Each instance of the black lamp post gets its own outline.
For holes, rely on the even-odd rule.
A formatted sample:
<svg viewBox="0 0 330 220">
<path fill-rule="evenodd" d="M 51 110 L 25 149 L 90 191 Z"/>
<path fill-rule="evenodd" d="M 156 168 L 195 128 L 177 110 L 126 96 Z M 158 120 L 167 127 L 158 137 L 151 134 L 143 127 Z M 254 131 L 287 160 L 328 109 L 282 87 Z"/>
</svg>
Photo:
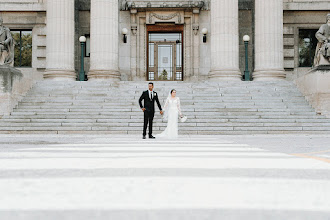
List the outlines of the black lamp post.
<svg viewBox="0 0 330 220">
<path fill-rule="evenodd" d="M 84 56 L 85 48 L 84 50 L 86 39 L 86 37 L 85 36 L 81 36 L 79 39 L 81 46 L 81 66 L 79 74 L 79 81 L 84 81 L 85 79 L 84 64 Z"/>
<path fill-rule="evenodd" d="M 250 74 L 248 66 L 248 44 L 250 40 L 250 37 L 247 35 L 246 34 L 243 38 L 243 39 L 245 46 L 245 72 L 244 70 L 245 81 L 250 81 Z"/>
</svg>

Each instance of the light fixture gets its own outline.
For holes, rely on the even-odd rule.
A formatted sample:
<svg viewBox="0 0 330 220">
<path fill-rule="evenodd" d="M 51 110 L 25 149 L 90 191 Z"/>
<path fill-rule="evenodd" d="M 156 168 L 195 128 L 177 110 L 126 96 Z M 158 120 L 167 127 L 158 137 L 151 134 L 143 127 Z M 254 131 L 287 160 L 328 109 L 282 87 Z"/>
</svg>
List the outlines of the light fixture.
<svg viewBox="0 0 330 220">
<path fill-rule="evenodd" d="M 202 30 L 203 38 L 203 43 L 206 43 L 207 41 L 207 36 L 208 32 L 207 28 L 203 28 Z"/>
<path fill-rule="evenodd" d="M 127 35 L 128 31 L 127 28 L 123 28 L 122 30 L 123 38 L 123 42 L 126 43 L 127 43 Z"/>
<path fill-rule="evenodd" d="M 249 42 L 250 40 L 250 39 L 249 35 L 244 35 L 243 38 L 244 43 L 245 42 Z"/>
<path fill-rule="evenodd" d="M 251 79 L 248 65 L 248 44 L 250 40 L 250 39 L 249 35 L 245 35 L 244 34 L 243 39 L 245 46 L 245 66 L 244 77 L 245 81 L 250 81 L 250 77 Z"/>
<path fill-rule="evenodd" d="M 85 36 L 80 36 L 79 39 L 79 41 L 81 45 L 81 65 L 79 75 L 79 81 L 84 81 L 85 79 L 84 63 L 85 49 L 84 49 L 86 41 L 87 40 Z"/>
<path fill-rule="evenodd" d="M 81 43 L 85 43 L 86 41 L 87 40 L 85 36 L 80 36 L 79 41 Z"/>
</svg>

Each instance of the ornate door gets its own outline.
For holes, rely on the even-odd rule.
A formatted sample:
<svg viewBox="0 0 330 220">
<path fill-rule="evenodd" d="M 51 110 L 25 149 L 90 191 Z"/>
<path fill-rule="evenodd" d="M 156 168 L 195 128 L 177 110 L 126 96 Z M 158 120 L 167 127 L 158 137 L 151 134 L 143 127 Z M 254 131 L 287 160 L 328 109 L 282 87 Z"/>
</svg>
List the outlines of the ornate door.
<svg viewBox="0 0 330 220">
<path fill-rule="evenodd" d="M 181 41 L 182 37 L 182 33 L 149 33 L 148 56 L 148 80 L 153 81 L 182 81 L 183 79 L 182 52 L 182 43 Z"/>
</svg>

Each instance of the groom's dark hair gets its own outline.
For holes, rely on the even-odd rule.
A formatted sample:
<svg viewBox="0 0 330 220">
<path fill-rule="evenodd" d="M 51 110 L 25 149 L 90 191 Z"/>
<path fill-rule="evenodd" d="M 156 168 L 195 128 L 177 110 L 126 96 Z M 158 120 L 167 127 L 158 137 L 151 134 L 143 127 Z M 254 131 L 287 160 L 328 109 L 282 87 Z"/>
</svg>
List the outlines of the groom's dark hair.
<svg viewBox="0 0 330 220">
<path fill-rule="evenodd" d="M 150 81 L 149 84 L 153 85 L 152 81 L 151 83 Z"/>
</svg>

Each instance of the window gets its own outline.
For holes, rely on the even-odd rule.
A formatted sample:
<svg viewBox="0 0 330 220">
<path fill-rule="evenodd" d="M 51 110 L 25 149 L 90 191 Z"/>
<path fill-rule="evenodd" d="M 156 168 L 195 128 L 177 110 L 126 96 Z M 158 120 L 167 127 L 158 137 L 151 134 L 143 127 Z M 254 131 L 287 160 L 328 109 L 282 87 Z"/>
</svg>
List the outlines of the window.
<svg viewBox="0 0 330 220">
<path fill-rule="evenodd" d="M 86 39 L 85 52 L 85 57 L 90 57 L 90 35 L 88 34 L 85 35 Z"/>
<path fill-rule="evenodd" d="M 313 67 L 315 52 L 318 41 L 315 36 L 315 33 L 319 30 L 315 29 L 303 29 L 299 30 L 299 67 Z"/>
<path fill-rule="evenodd" d="M 15 52 L 14 57 L 15 55 L 14 66 L 17 67 L 32 67 L 32 31 L 30 30 L 12 30 L 11 32 L 15 42 Z"/>
</svg>

